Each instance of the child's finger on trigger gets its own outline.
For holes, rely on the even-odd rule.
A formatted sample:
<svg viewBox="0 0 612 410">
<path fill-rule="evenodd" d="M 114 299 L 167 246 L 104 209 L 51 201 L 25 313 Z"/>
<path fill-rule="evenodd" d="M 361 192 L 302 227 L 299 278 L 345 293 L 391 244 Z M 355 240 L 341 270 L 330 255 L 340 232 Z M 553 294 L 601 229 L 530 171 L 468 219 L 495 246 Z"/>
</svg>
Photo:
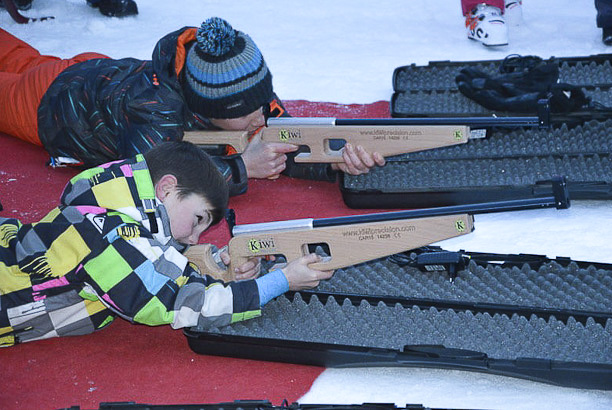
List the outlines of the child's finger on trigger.
<svg viewBox="0 0 612 410">
<path fill-rule="evenodd" d="M 298 145 L 297 145 L 286 143 L 270 142 L 270 148 L 272 148 L 274 152 L 281 153 L 287 153 L 296 151 L 299 147 Z"/>
</svg>

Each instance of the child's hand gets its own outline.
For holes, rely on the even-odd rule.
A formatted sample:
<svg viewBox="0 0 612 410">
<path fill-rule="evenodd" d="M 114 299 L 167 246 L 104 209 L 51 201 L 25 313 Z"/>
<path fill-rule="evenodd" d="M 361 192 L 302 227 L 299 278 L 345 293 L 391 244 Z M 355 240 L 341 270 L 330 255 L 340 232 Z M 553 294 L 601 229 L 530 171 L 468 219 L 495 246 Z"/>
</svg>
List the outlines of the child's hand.
<svg viewBox="0 0 612 410">
<path fill-rule="evenodd" d="M 341 171 L 351 175 L 367 174 L 371 168 L 375 166 L 384 166 L 386 162 L 383 156 L 379 152 L 369 153 L 363 147 L 359 146 L 356 147 L 349 143 L 346 143 L 342 151 L 344 163 L 336 163 L 332 164 L 332 169 Z"/>
<path fill-rule="evenodd" d="M 261 134 L 257 133 L 253 138 L 242 155 L 247 172 L 248 178 L 276 178 L 285 169 L 287 160 L 286 153 L 296 151 L 299 147 L 292 144 L 269 142 L 265 142 L 261 141 Z"/>
<path fill-rule="evenodd" d="M 328 279 L 332 277 L 334 272 L 333 270 L 323 271 L 312 269 L 308 267 L 309 264 L 319 262 L 321 261 L 321 257 L 313 253 L 293 261 L 286 266 L 283 270 L 289 284 L 289 289 L 295 291 L 312 288 L 318 286 L 320 281 Z"/>
<path fill-rule="evenodd" d="M 258 277 L 261 271 L 261 257 L 255 257 L 249 259 L 243 264 L 234 271 L 236 281 L 251 279 Z M 225 249 L 220 255 L 221 259 L 226 266 L 229 266 L 231 260 L 228 252 Z"/>
</svg>

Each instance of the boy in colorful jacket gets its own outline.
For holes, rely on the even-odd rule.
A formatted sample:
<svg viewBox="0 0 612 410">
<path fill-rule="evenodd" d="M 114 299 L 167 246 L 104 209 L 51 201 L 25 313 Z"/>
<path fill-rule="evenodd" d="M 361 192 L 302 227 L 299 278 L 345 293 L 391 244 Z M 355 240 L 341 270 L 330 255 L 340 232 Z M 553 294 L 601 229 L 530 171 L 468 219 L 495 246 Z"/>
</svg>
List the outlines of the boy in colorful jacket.
<svg viewBox="0 0 612 410">
<path fill-rule="evenodd" d="M 271 74 L 260 51 L 249 36 L 232 28 L 225 20 L 215 17 L 205 21 L 200 28 L 186 27 L 164 36 L 155 46 L 151 60 L 146 61 L 129 58 L 116 60 L 97 53 L 84 53 L 67 60 L 41 54 L 29 45 L 0 29 L 0 113 L 0 131 L 44 147 L 50 155 L 52 164 L 70 162 L 89 167 L 143 153 L 160 142 L 181 140 L 185 130 L 217 129 L 254 131 L 263 126 L 272 103 L 273 115 L 281 115 L 284 110 L 275 100 Z M 216 162 L 229 184 L 231 196 L 246 191 L 247 178 L 268 178 L 283 172 L 290 176 L 323 180 L 335 180 L 337 171 L 359 174 L 385 162 L 381 155 L 350 146 L 345 147 L 344 164 L 300 165 L 292 163 L 292 153 L 299 148 L 295 145 L 279 143 L 264 143 L 256 137 L 242 155 L 216 156 Z"/>
<path fill-rule="evenodd" d="M 260 278 L 258 260 L 250 260 L 238 269 L 236 282 L 224 283 L 203 273 L 182 254 L 189 245 L 197 244 L 201 232 L 222 220 L 228 201 L 228 188 L 223 178 L 208 155 L 192 144 L 185 142 L 166 142 L 133 159 L 113 162 L 81 172 L 68 183 L 61 197 L 61 204 L 37 223 L 23 224 L 16 219 L 0 218 L 0 346 L 60 336 L 88 334 L 106 326 L 117 316 L 135 323 L 151 325 L 170 324 L 174 329 L 189 326 L 220 326 L 261 315 L 260 309 L 266 302 L 290 289 L 295 290 L 316 286 L 319 280 L 330 278 L 333 272 L 312 270 L 307 265 L 319 260 L 317 255 L 308 255 Z M 228 254 L 221 254 L 222 259 L 229 264 Z"/>
</svg>

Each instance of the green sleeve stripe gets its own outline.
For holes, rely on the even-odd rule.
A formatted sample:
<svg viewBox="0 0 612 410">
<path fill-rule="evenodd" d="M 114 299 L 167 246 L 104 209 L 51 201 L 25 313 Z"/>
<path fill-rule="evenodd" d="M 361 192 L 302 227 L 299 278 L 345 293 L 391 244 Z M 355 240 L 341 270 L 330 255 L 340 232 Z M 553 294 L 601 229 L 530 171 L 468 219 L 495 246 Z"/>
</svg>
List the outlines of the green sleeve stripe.
<svg viewBox="0 0 612 410">
<path fill-rule="evenodd" d="M 258 310 L 249 311 L 238 313 L 233 313 L 232 316 L 231 323 L 234 323 L 240 321 L 248 320 L 261 316 L 261 311 L 260 309 Z"/>
</svg>

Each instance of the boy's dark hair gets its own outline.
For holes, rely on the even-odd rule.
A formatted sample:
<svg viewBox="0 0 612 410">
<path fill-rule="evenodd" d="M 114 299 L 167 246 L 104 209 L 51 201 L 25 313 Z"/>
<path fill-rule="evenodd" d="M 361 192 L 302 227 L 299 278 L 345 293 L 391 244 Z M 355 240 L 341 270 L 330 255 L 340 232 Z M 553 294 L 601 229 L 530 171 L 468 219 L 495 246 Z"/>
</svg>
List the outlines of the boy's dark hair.
<svg viewBox="0 0 612 410">
<path fill-rule="evenodd" d="M 212 207 L 210 211 L 212 219 L 211 226 L 221 221 L 228 206 L 229 194 L 227 183 L 208 154 L 190 142 L 182 141 L 172 141 L 160 144 L 147 151 L 144 155 L 154 185 L 163 176 L 169 174 L 174 175 L 178 182 L 179 197 L 183 198 L 193 193 L 204 197 Z"/>
</svg>

